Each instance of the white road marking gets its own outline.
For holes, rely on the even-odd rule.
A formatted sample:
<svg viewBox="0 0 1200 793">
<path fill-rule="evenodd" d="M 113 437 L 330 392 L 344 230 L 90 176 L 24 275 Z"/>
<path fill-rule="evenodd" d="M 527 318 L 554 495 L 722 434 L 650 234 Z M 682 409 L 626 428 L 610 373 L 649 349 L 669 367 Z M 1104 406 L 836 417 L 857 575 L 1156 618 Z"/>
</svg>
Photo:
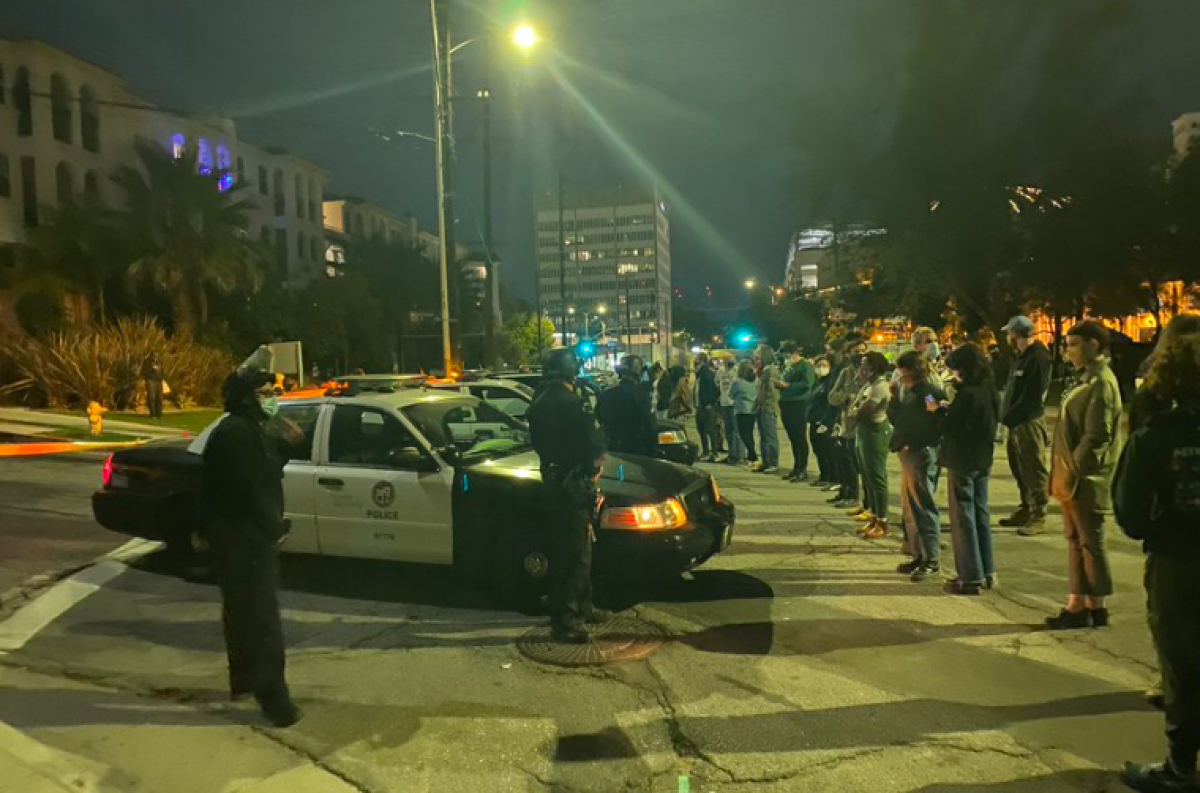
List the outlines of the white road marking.
<svg viewBox="0 0 1200 793">
<path fill-rule="evenodd" d="M 158 543 L 140 539 L 135 539 L 100 557 L 96 563 L 61 581 L 0 624 L 0 655 L 21 649 L 34 637 L 66 612 L 101 588 L 126 570 L 125 562 L 144 554 L 157 547 Z"/>
<path fill-rule="evenodd" d="M 1069 581 L 1068 577 L 1063 575 L 1031 568 L 1027 568 L 1021 571 L 1026 574 L 1027 574 L 1059 581 Z"/>
</svg>

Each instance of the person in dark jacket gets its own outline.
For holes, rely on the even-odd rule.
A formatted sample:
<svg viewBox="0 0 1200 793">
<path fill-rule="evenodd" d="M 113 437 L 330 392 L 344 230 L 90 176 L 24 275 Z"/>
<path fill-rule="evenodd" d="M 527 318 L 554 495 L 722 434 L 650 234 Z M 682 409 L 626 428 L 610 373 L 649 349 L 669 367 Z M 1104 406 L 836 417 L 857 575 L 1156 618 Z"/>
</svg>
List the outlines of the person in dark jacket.
<svg viewBox="0 0 1200 793">
<path fill-rule="evenodd" d="M 989 488 L 999 408 L 995 383 L 985 354 L 973 344 L 966 344 L 954 350 L 946 360 L 947 367 L 958 384 L 953 402 L 930 403 L 928 409 L 943 416 L 943 432 L 938 461 L 948 470 L 950 521 L 957 577 L 944 585 L 944 592 L 955 595 L 978 595 L 983 588 L 992 589 L 996 582 L 989 508 Z"/>
<path fill-rule="evenodd" d="M 668 414 L 670 399 L 673 390 L 674 384 L 670 379 L 664 366 L 656 361 L 650 369 L 650 378 L 653 384 L 655 410 L 657 418 L 666 419 Z"/>
<path fill-rule="evenodd" d="M 142 374 L 145 382 L 145 396 L 148 412 L 151 418 L 161 419 L 163 414 L 164 398 L 164 377 L 162 367 L 157 355 L 151 354 L 144 362 Z"/>
<path fill-rule="evenodd" d="M 1196 531 L 1200 523 L 1200 335 L 1183 333 L 1155 351 L 1145 386 L 1166 408 L 1150 416 L 1131 436 L 1121 455 L 1112 490 L 1116 520 L 1129 537 L 1142 541 L 1147 557 L 1145 580 L 1151 631 L 1161 663 L 1169 756 L 1164 763 L 1146 765 L 1126 764 L 1121 776 L 1125 784 L 1138 791 L 1197 791 L 1197 755 L 1200 750 L 1200 598 L 1200 532 Z"/>
<path fill-rule="evenodd" d="M 1047 465 L 1048 433 L 1044 420 L 1044 404 L 1051 377 L 1051 356 L 1045 345 L 1035 338 L 1035 325 L 1027 316 L 1016 316 L 1005 327 L 1010 347 L 1015 351 L 1001 405 L 1000 420 L 1008 430 L 1007 452 L 1011 470 L 1020 492 L 1021 503 L 1016 512 L 1000 521 L 1001 526 L 1018 528 L 1020 534 L 1027 536 L 1042 533 L 1048 499 L 1049 472 Z"/>
<path fill-rule="evenodd" d="M 285 654 L 278 597 L 279 571 L 278 546 L 286 533 L 283 498 L 282 472 L 286 459 L 264 430 L 274 400 L 265 396 L 273 386 L 269 348 L 262 348 L 227 379 L 223 387 L 226 415 L 214 429 L 204 448 L 201 500 L 202 523 L 211 549 L 222 598 L 222 613 L 227 652 L 231 695 L 236 698 L 253 693 L 265 716 L 277 727 L 289 727 L 300 718 L 300 712 L 292 701 L 285 677 Z"/>
<path fill-rule="evenodd" d="M 930 382 L 929 360 L 918 351 L 912 350 L 900 356 L 896 363 L 900 388 L 888 404 L 888 417 L 894 429 L 889 449 L 899 454 L 902 473 L 902 508 L 905 528 L 906 544 L 912 553 L 912 560 L 897 567 L 897 572 L 910 576 L 913 581 L 921 581 L 940 572 L 940 547 L 941 539 L 940 518 L 934 495 L 937 472 L 937 448 L 941 439 L 941 424 L 937 416 L 930 412 L 929 405 L 936 406 L 947 399 L 945 390 Z"/>
<path fill-rule="evenodd" d="M 816 382 L 806 418 L 807 422 L 809 442 L 818 465 L 818 475 L 811 485 L 820 488 L 836 488 L 837 477 L 833 446 L 833 431 L 838 419 L 838 410 L 829 403 L 829 394 L 837 375 L 833 368 L 830 357 L 823 355 L 814 360 L 814 371 Z"/>
<path fill-rule="evenodd" d="M 811 363 L 805 359 L 803 353 L 794 342 L 785 342 L 780 348 L 786 367 L 781 376 L 779 399 L 779 409 L 784 427 L 792 447 L 794 459 L 792 470 L 784 477 L 787 481 L 796 482 L 807 481 L 810 450 L 807 434 L 808 426 L 807 416 L 816 382 L 815 370 Z"/>
<path fill-rule="evenodd" d="M 546 513 L 552 538 L 550 607 L 552 637 L 558 641 L 581 644 L 591 640 L 587 625 L 603 623 L 610 615 L 593 606 L 591 572 L 596 497 L 595 482 L 599 475 L 605 451 L 603 440 L 581 399 L 573 390 L 579 367 L 578 360 L 570 349 L 558 348 L 546 354 L 543 369 L 545 387 L 527 412 L 533 445 L 540 458 L 542 478 L 547 501 Z"/>
<path fill-rule="evenodd" d="M 696 379 L 696 415 L 697 429 L 701 439 L 702 449 L 701 460 L 711 462 L 724 451 L 724 445 L 720 414 L 720 390 L 716 380 L 716 373 L 711 365 L 707 354 L 702 353 L 697 356 L 695 363 Z"/>
<path fill-rule="evenodd" d="M 596 414 L 604 431 L 609 451 L 648 456 L 657 456 L 657 425 L 653 412 L 648 391 L 642 388 L 641 381 L 645 366 L 644 362 L 639 356 L 627 355 L 622 358 L 617 369 L 620 379 L 618 385 L 601 393 L 597 401 Z"/>
</svg>

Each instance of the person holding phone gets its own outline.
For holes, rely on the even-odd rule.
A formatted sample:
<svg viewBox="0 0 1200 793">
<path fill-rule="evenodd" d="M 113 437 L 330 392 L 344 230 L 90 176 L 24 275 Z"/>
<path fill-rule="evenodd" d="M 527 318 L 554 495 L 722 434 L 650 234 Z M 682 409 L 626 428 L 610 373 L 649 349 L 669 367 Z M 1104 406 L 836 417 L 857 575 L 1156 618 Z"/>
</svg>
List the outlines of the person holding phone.
<svg viewBox="0 0 1200 793">
<path fill-rule="evenodd" d="M 890 449 L 899 455 L 902 472 L 902 511 L 905 530 L 905 544 L 912 556 L 910 561 L 899 566 L 897 572 L 909 576 L 914 581 L 922 581 L 940 571 L 940 551 L 941 535 L 939 511 L 934 496 L 938 472 L 937 449 L 941 439 L 941 423 L 937 415 L 928 408 L 948 399 L 944 389 L 930 381 L 929 360 L 914 350 L 901 355 L 897 362 L 897 380 L 901 387 L 889 402 L 888 415 L 894 429 Z"/>
</svg>

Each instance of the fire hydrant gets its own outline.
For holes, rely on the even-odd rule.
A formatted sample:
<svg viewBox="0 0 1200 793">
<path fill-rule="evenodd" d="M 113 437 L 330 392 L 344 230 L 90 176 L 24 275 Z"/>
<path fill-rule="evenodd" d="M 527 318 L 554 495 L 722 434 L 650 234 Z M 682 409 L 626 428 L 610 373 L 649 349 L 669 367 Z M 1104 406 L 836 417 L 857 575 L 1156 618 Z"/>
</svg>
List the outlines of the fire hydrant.
<svg viewBox="0 0 1200 793">
<path fill-rule="evenodd" d="M 102 415 L 108 411 L 97 402 L 92 400 L 89 404 L 86 410 L 90 427 L 91 436 L 98 436 L 102 434 Z"/>
</svg>

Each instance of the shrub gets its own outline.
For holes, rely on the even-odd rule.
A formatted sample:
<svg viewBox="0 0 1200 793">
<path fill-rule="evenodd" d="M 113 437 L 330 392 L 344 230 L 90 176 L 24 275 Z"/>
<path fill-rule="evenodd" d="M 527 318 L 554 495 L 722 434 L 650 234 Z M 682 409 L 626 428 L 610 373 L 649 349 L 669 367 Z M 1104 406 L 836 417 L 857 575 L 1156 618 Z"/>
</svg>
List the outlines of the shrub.
<svg viewBox="0 0 1200 793">
<path fill-rule="evenodd" d="M 226 353 L 194 343 L 190 338 L 181 336 L 169 337 L 151 318 L 121 319 L 114 324 L 78 328 L 51 334 L 42 339 L 0 343 L 0 354 L 18 374 L 18 381 L 5 390 L 37 397 L 52 407 L 79 407 L 93 400 L 118 409 L 131 409 L 141 398 L 141 374 L 144 363 L 152 354 L 157 355 L 166 381 L 172 390 L 171 400 L 181 406 L 218 404 L 221 384 L 235 364 Z"/>
<path fill-rule="evenodd" d="M 65 315 L 60 297 L 48 292 L 29 292 L 20 296 L 15 302 L 14 311 L 23 330 L 33 336 L 40 336 L 60 330 L 65 324 Z"/>
</svg>

